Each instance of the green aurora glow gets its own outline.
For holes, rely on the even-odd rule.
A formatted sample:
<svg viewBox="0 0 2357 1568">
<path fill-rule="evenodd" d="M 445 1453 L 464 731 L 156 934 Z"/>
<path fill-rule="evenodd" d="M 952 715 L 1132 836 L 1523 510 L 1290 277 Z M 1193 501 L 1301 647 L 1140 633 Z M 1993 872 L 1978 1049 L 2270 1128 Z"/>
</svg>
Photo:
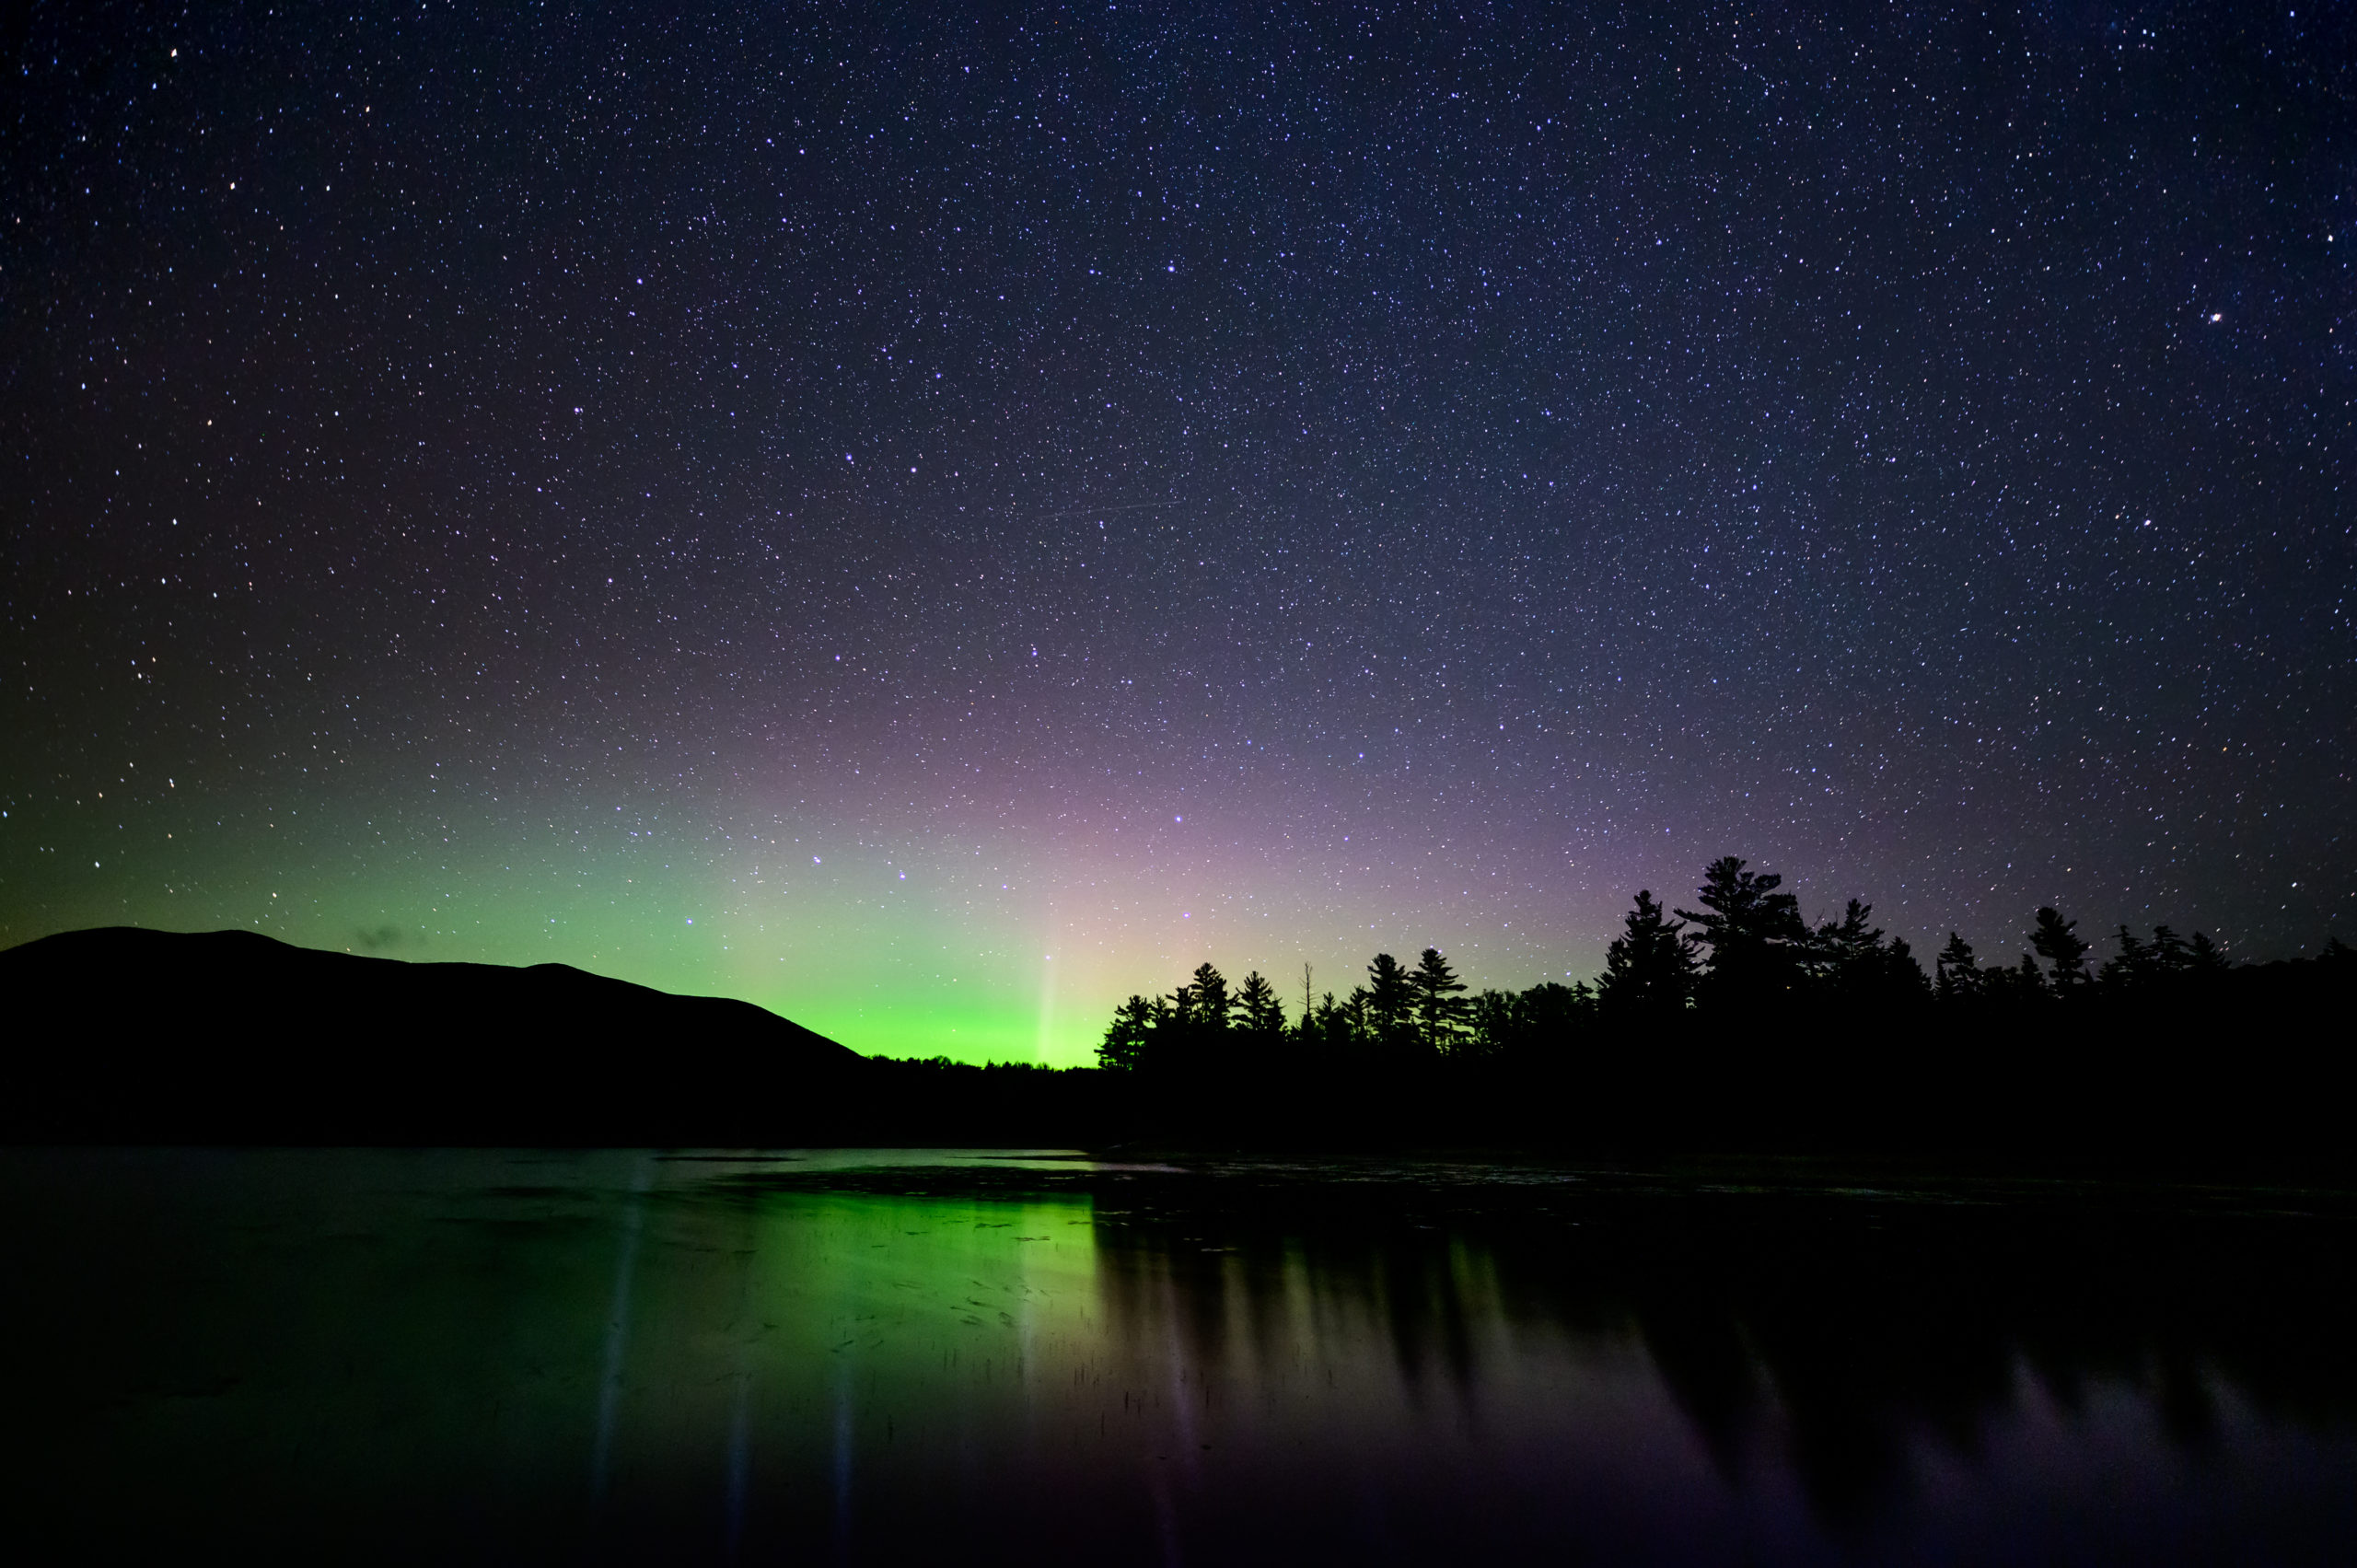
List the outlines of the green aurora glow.
<svg viewBox="0 0 2357 1568">
<path fill-rule="evenodd" d="M 1319 990 L 1348 991 L 1372 953 L 1441 942 L 1474 982 L 1516 983 L 1596 961 L 1565 922 L 1479 889 L 1375 886 L 1332 844 L 1295 864 L 1250 843 L 1244 826 L 1169 822 L 1156 833 L 1076 830 L 1066 821 L 958 834 L 916 822 L 841 821 L 842 813 L 676 808 L 659 819 L 603 801 L 532 813 L 493 803 L 462 813 L 432 797 L 358 805 L 314 786 L 257 809 L 177 778 L 158 792 L 117 791 L 43 812 L 13 806 L 1 943 L 107 923 L 182 930 L 250 928 L 298 945 L 419 961 L 558 962 L 676 993 L 735 996 L 769 1008 L 868 1054 L 1084 1064 L 1116 1002 L 1132 992 L 1166 989 L 1207 958 L 1237 977 L 1258 966 L 1296 1011 L 1307 962 Z M 1611 890 L 1602 890 L 1585 925 L 1608 931 Z M 1391 912 L 1378 925 L 1363 923 L 1367 903 Z"/>
</svg>

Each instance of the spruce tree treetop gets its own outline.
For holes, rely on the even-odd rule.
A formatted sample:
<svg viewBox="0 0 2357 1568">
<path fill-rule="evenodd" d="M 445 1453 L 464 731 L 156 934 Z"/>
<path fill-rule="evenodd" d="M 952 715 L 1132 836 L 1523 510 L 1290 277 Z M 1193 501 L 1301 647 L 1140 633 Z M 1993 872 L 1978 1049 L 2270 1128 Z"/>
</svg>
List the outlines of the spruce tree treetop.
<svg viewBox="0 0 2357 1568">
<path fill-rule="evenodd" d="M 1365 1006 L 1370 1021 L 1378 1032 L 1391 1034 L 1403 1030 L 1412 1017 L 1414 992 L 1408 971 L 1388 953 L 1378 953 L 1370 964 L 1365 996 Z"/>
<path fill-rule="evenodd" d="M 1800 916 L 1796 897 L 1779 890 L 1782 876 L 1749 872 L 1740 858 L 1726 855 L 1708 865 L 1698 897 L 1702 910 L 1676 912 L 1693 925 L 1709 956 L 1706 991 L 1729 1003 L 1753 1005 L 1794 987 L 1804 977 L 1803 965 L 1811 946 L 1811 935 Z"/>
<path fill-rule="evenodd" d="M 1461 995 L 1468 988 L 1457 979 L 1439 949 L 1428 947 L 1421 952 L 1419 967 L 1408 979 L 1413 993 L 1416 1020 L 1425 1046 L 1444 1053 L 1454 1045 L 1468 1007 Z"/>
<path fill-rule="evenodd" d="M 1207 961 L 1199 966 L 1191 977 L 1190 984 L 1180 988 L 1179 994 L 1189 997 L 1186 1021 L 1200 1028 L 1216 1031 L 1228 1028 L 1235 1004 L 1224 977 L 1214 966 Z"/>
<path fill-rule="evenodd" d="M 1163 1015 L 1162 1005 L 1134 993 L 1120 1005 L 1097 1050 L 1100 1067 L 1131 1072 L 1149 1064 L 1153 1034 Z"/>
<path fill-rule="evenodd" d="M 1237 1003 L 1241 1028 L 1257 1035 L 1274 1035 L 1284 1028 L 1283 1009 L 1272 986 L 1256 969 L 1248 974 L 1237 994 Z"/>
<path fill-rule="evenodd" d="M 2075 935 L 2076 921 L 2066 920 L 2053 907 L 2041 907 L 2037 912 L 2037 923 L 2029 937 L 2033 950 L 2051 966 L 2053 985 L 2060 991 L 2068 991 L 2089 980 L 2084 965 L 2090 945 Z"/>
<path fill-rule="evenodd" d="M 1974 948 L 1953 930 L 1945 944 L 1935 958 L 1936 988 L 1939 1000 L 1951 1002 L 1980 995 L 1983 978 L 1977 963 Z"/>
<path fill-rule="evenodd" d="M 1608 948 L 1606 970 L 1597 981 L 1598 1005 L 1609 1013 L 1655 1015 L 1682 1012 L 1688 1005 L 1694 986 L 1696 937 L 1679 922 L 1671 920 L 1648 890 L 1639 890 L 1633 910 L 1624 919 L 1624 931 Z"/>
</svg>

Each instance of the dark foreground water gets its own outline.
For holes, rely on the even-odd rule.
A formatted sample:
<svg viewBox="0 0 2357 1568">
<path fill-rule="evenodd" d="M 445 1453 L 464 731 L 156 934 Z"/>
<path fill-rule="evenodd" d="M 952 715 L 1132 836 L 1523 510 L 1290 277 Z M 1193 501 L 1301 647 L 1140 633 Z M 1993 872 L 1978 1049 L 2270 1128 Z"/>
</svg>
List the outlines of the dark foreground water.
<svg viewBox="0 0 2357 1568">
<path fill-rule="evenodd" d="M 1955 1182 L 1878 1187 L 1793 1170 L 1667 1175 L 1447 1164 L 1101 1166 L 1073 1159 L 830 1152 L 751 1159 L 591 1153 L 0 1152 L 2 1536 L 55 1558 L 741 1562 L 2346 1562 L 2357 1561 L 2357 1225 L 2344 1199 L 2312 1191 Z"/>
</svg>

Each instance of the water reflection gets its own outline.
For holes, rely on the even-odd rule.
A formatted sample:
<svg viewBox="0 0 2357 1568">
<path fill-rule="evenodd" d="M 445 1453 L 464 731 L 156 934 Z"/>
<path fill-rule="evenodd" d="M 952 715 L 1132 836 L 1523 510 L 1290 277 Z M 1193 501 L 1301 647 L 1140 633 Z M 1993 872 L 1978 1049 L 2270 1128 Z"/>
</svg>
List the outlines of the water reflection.
<svg viewBox="0 0 2357 1568">
<path fill-rule="evenodd" d="M 732 1160 L 585 1155 L 90 1153 L 0 1155 L 0 1213 L 14 1249 L 0 1307 L 15 1461 L 5 1469 L 9 1516 L 108 1558 L 140 1551 L 561 1561 L 894 1562 L 954 1550 L 960 1562 L 1596 1560 L 1600 1562 L 2347 1561 L 2357 1543 L 2357 1366 L 2344 1320 L 2356 1230 L 2340 1201 L 2310 1194 L 1933 1186 L 1882 1193 L 1480 1167 L 1235 1166 L 1178 1170 L 909 1154 Z"/>
<path fill-rule="evenodd" d="M 2253 1512 L 2292 1512 L 2289 1479 L 2237 1467 L 2293 1432 L 2346 1444 L 2357 1414 L 2357 1374 L 2343 1303 L 2357 1271 L 2345 1205 L 2313 1194 L 1963 1189 L 1880 1193 L 1663 1187 L 1608 1179 L 1500 1186 L 1404 1179 L 1375 1190 L 1237 1173 L 1221 1197 L 1099 1211 L 1108 1304 L 1132 1338 L 1154 1338 L 1166 1317 L 1210 1373 L 1264 1379 L 1274 1360 L 1376 1342 L 1387 1347 L 1402 1394 L 1431 1410 L 1454 1398 L 1471 1422 L 1559 1362 L 1634 1355 L 1729 1491 L 1795 1481 L 1816 1526 L 1852 1544 L 2007 1458 L 2006 1445 L 2104 1438 L 2105 1485 L 2184 1493 L 2251 1481 Z M 2050 1476 L 2098 1457 L 2055 1450 Z M 2346 1526 L 2350 1513 L 2328 1487 L 2324 1509 Z"/>
</svg>

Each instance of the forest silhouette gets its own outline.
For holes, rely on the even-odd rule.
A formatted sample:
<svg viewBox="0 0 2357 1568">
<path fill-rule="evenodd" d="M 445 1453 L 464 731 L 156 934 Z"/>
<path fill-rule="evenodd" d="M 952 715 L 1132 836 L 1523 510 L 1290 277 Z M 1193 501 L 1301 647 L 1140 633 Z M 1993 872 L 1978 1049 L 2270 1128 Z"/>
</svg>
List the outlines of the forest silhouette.
<svg viewBox="0 0 2357 1568">
<path fill-rule="evenodd" d="M 1639 891 L 1595 981 L 1470 993 L 1438 947 L 1424 947 L 1411 966 L 1379 952 L 1349 993 L 1306 995 L 1290 1018 L 1273 983 L 1255 970 L 1236 985 L 1207 961 L 1167 994 L 1131 996 L 1118 1007 L 1097 1051 L 1101 1066 L 1135 1081 L 1138 1111 L 1153 1125 L 1349 1135 L 1793 1152 L 1945 1149 L 2137 1154 L 2176 1164 L 2297 1146 L 2318 1153 L 2344 1142 L 2317 1098 L 2343 1069 L 2357 952 L 2333 937 L 2312 958 L 2235 964 L 2204 933 L 2117 928 L 2105 956 L 2059 910 L 2040 908 L 2017 956 L 1989 962 L 1953 932 L 1930 964 L 1873 923 L 1873 907 L 1852 898 L 1838 917 L 1809 924 L 1782 878 L 1729 855 L 1708 865 L 1689 909 Z"/>
<path fill-rule="evenodd" d="M 2241 1171 L 2349 1167 L 2351 1145 L 2340 1113 L 2357 954 L 2336 938 L 2309 958 L 2237 964 L 2203 934 L 2118 929 L 2101 947 L 2055 909 L 2039 910 L 2018 955 L 1988 963 L 1953 934 L 1928 967 L 1857 900 L 1812 926 L 1780 877 L 1729 856 L 1709 865 L 1690 908 L 1640 891 L 1593 982 L 1472 991 L 1436 947 L 1408 962 L 1379 953 L 1347 994 L 1303 993 L 1295 1010 L 1257 970 L 1235 984 L 1207 961 L 1163 995 L 1131 995 L 1104 1029 L 1096 1068 L 867 1059 L 743 1002 L 670 995 L 563 968 L 413 963 L 296 949 L 250 933 L 180 934 L 111 928 L 48 936 L 0 953 L 0 980 L 23 1039 L 0 1109 L 0 1142 L 1031 1144 L 1353 1150 L 1539 1147 L 1603 1158 L 1739 1155 L 1990 1160 L 2003 1166 Z"/>
</svg>

